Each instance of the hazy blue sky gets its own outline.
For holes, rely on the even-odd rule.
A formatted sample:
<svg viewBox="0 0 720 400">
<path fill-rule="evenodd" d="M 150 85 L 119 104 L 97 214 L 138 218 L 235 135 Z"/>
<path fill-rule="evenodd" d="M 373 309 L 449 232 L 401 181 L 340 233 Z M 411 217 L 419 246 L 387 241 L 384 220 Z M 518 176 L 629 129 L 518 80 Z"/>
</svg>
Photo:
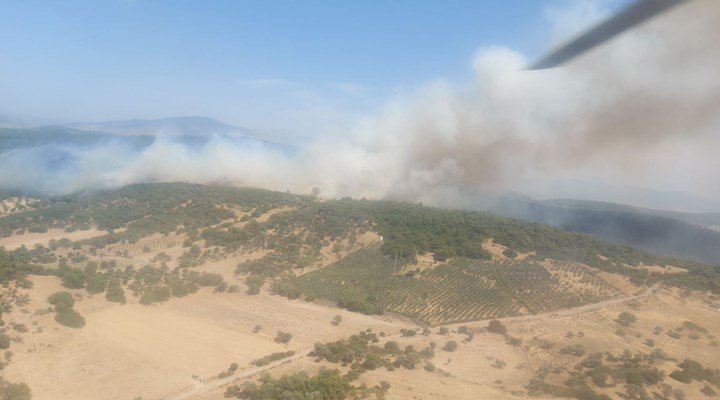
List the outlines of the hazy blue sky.
<svg viewBox="0 0 720 400">
<path fill-rule="evenodd" d="M 182 115 L 207 115 L 247 127 L 309 131 L 321 126 L 332 126 L 382 105 L 394 92 L 406 90 L 440 77 L 457 83 L 471 79 L 470 61 L 479 47 L 504 44 L 533 58 L 546 48 L 551 34 L 545 17 L 548 7 L 561 5 L 569 1 L 511 0 L 277 1 L 121 0 L 61 1 L 2 0 L 0 11 L 0 114 L 42 118 L 49 122 L 164 117 Z"/>
</svg>

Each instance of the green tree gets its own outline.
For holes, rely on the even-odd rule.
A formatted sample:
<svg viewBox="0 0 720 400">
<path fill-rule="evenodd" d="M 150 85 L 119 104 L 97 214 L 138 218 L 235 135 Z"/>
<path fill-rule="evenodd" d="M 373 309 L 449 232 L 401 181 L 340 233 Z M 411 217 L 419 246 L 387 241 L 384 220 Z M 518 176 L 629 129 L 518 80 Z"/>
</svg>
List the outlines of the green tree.
<svg viewBox="0 0 720 400">
<path fill-rule="evenodd" d="M 86 280 L 86 274 L 82 271 L 78 269 L 73 269 L 68 270 L 63 274 L 61 282 L 64 287 L 72 289 L 79 289 L 84 287 Z"/>
<path fill-rule="evenodd" d="M 94 274 L 88 276 L 87 281 L 87 291 L 92 294 L 96 294 L 103 293 L 105 290 L 107 285 L 107 281 L 102 275 Z"/>
<path fill-rule="evenodd" d="M 125 293 L 123 289 L 118 282 L 112 282 L 114 283 L 109 283 L 107 288 L 106 295 L 106 300 L 113 302 L 118 302 L 122 304 L 126 304 L 126 298 Z"/>
<path fill-rule="evenodd" d="M 72 308 L 75 302 L 74 298 L 72 294 L 66 291 L 61 291 L 53 293 L 49 296 L 47 300 L 50 304 L 61 308 L 63 307 L 68 308 Z"/>
</svg>

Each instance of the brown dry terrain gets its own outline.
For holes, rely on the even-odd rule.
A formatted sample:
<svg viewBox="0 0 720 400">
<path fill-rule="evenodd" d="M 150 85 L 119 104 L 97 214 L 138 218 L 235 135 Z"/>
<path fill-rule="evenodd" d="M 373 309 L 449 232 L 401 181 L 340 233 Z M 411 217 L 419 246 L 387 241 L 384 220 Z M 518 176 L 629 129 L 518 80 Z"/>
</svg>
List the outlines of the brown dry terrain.
<svg viewBox="0 0 720 400">
<path fill-rule="evenodd" d="M 568 310 L 501 319 L 511 336 L 521 340 L 521 345 L 510 345 L 503 336 L 485 331 L 487 321 L 446 326 L 450 332 L 440 334 L 436 326 L 428 336 L 400 337 L 400 329 L 423 329 L 401 317 L 371 316 L 345 311 L 331 305 L 292 300 L 262 292 L 254 296 L 245 294 L 244 280 L 234 274 L 237 263 L 264 256 L 266 251 L 240 252 L 203 264 L 195 270 L 220 273 L 229 283 L 241 286 L 238 293 L 215 293 L 208 287 L 195 294 L 148 306 L 139 304 L 139 300 L 128 293 L 128 304 L 109 303 L 103 295 L 90 297 L 85 290 L 68 290 L 77 295 L 76 309 L 88 320 L 82 329 L 67 328 L 55 322 L 46 297 L 63 288 L 57 277 L 31 276 L 33 288 L 20 290 L 29 295 L 29 303 L 3 315 L 8 325 L 25 324 L 29 332 L 5 331 L 13 338 L 11 362 L 3 369 L 6 381 L 24 382 L 31 386 L 35 400 L 132 399 L 139 395 L 145 400 L 220 399 L 228 385 L 256 379 L 262 371 L 276 376 L 295 371 L 313 372 L 323 367 L 349 369 L 325 362 L 317 362 L 307 354 L 316 342 L 336 341 L 368 328 L 388 335 L 382 341 L 395 340 L 403 347 L 411 345 L 419 349 L 434 341 L 438 346 L 432 362 L 437 369 L 433 373 L 421 368 L 389 371 L 382 368 L 364 373 L 357 382 L 373 386 L 385 381 L 392 385 L 386 399 L 514 399 L 527 397 L 526 384 L 544 367 L 564 370 L 550 379 L 561 383 L 580 358 L 559 352 L 569 345 L 581 345 L 588 354 L 595 352 L 651 351 L 645 341 L 652 339 L 655 347 L 678 359 L 692 358 L 711 368 L 720 368 L 720 352 L 712 334 L 720 333 L 720 316 L 700 294 L 682 298 L 678 291 L 641 290 L 620 276 L 597 274 L 629 297 L 613 299 Z M 171 255 L 175 266 L 186 236 L 152 235 L 134 244 L 117 244 L 98 255 L 102 259 L 120 252 L 128 263 L 145 263 L 161 252 Z M 45 233 L 18 235 L 0 240 L 0 246 L 29 246 L 65 237 L 76 240 L 103 234 L 96 230 L 65 232 L 56 228 Z M 699 324 L 711 333 L 698 339 L 683 331 L 677 339 L 664 334 L 681 326 L 686 320 Z M 262 367 L 252 367 L 249 362 L 275 352 L 296 350 L 296 356 Z M 673 387 L 683 389 L 688 399 L 706 399 L 698 383 L 687 385 L 666 378 Z M 623 310 L 637 315 L 637 323 L 620 335 L 615 320 Z M 273 341 L 277 331 L 289 332 L 294 336 L 287 346 Z M 239 363 L 239 370 L 230 378 L 214 379 L 232 363 Z M 325 247 L 321 266 L 337 259 L 342 254 Z M 503 258 L 502 248 L 488 240 L 484 245 L 496 258 Z M 369 232 L 358 238 L 359 246 L 378 241 L 377 235 Z M 570 285 L 581 284 L 561 270 L 552 273 Z M 459 348 L 451 353 L 440 349 L 449 339 L 459 343 Z M 597 390 L 615 399 L 618 393 L 611 388 Z M 433 260 L 420 257 L 418 265 L 435 265 Z M 337 314 L 343 317 L 338 327 L 330 323 Z M 463 324 L 474 337 L 456 331 Z M 669 361 L 664 366 L 666 374 L 676 369 Z M 258 332 L 252 331 L 259 324 L 263 328 Z M 653 333 L 659 326 L 663 333 Z"/>
<path fill-rule="evenodd" d="M 0 216 L 12 214 L 36 208 L 40 200 L 36 198 L 26 197 L 10 197 L 3 199 L 0 203 Z"/>
<path fill-rule="evenodd" d="M 246 367 L 250 361 L 277 351 L 308 349 L 318 340 L 331 341 L 369 327 L 380 330 L 390 330 L 405 325 L 401 322 L 363 315 L 265 294 L 251 296 L 241 293 L 216 294 L 206 289 L 194 295 L 153 306 L 142 306 L 133 298 L 125 305 L 109 303 L 103 297 L 85 298 L 74 306 L 87 320 L 87 325 L 79 330 L 63 327 L 53 321 L 52 314 L 36 315 L 35 311 L 47 308 L 47 295 L 63 289 L 56 277 L 34 277 L 30 304 L 5 317 L 8 321 L 27 324 L 33 332 L 21 335 L 22 342 L 13 344 L 14 360 L 5 370 L 5 378 L 11 381 L 22 381 L 31 386 L 35 399 L 117 399 L 120 394 L 136 394 L 148 399 L 161 399 L 196 386 L 192 374 L 209 378 L 221 372 L 234 362 Z M 292 332 L 293 338 L 287 347 L 272 341 L 278 330 Z M 329 325 L 335 315 L 342 315 L 343 323 L 337 327 Z M 262 332 L 252 333 L 255 325 L 262 325 Z M 36 327 L 42 327 L 42 332 L 35 332 Z"/>
<path fill-rule="evenodd" d="M 477 332 L 469 343 L 465 341 L 466 335 L 457 333 L 457 325 L 448 334 L 438 334 L 437 328 L 428 336 L 400 338 L 397 331 L 384 331 L 403 347 L 408 344 L 420 349 L 432 341 L 438 344 L 433 362 L 438 370 L 429 372 L 419 368 L 415 370 L 397 369 L 391 372 L 382 369 L 366 372 L 359 380 L 371 386 L 387 380 L 391 386 L 386 399 L 473 399 L 481 398 L 508 399 L 527 398 L 525 387 L 539 369 L 546 367 L 570 369 L 582 359 L 572 355 L 561 354 L 560 349 L 572 345 L 582 345 L 588 354 L 595 352 L 607 352 L 619 354 L 626 350 L 645 352 L 653 351 L 643 342 L 649 338 L 654 340 L 654 349 L 661 349 L 676 359 L 692 358 L 711 368 L 720 368 L 720 352 L 711 338 L 691 339 L 685 334 L 678 340 L 664 334 L 657 335 L 652 332 L 658 325 L 665 331 L 675 330 L 686 321 L 696 322 L 711 332 L 720 332 L 720 319 L 717 312 L 702 307 L 703 298 L 681 298 L 678 293 L 648 293 L 634 301 L 612 302 L 594 307 L 536 316 L 508 318 L 502 320 L 511 335 L 521 339 L 523 344 L 517 347 L 506 343 L 503 336 L 485 331 L 487 321 L 465 324 L 469 330 Z M 300 370 L 314 372 L 323 367 L 338 368 L 337 364 L 317 363 L 309 355 L 269 369 L 276 376 Z M 622 337 L 615 333 L 617 314 L 628 310 L 638 317 L 638 322 Z M 707 399 L 701 391 L 702 385 L 696 383 L 688 385 L 666 378 L 666 382 L 676 389 L 682 389 L 688 399 Z M 208 386 L 207 391 L 197 390 L 188 398 L 206 400 L 221 398 L 224 389 Z M 439 348 L 449 340 L 456 340 L 460 345 L 457 351 L 447 352 Z M 618 399 L 617 388 L 598 390 Z M 675 370 L 674 363 L 665 363 L 666 374 Z M 554 378 L 560 382 L 568 376 L 566 372 Z M 549 349 L 541 348 L 538 343 L 553 346 Z M 243 375 L 238 381 L 247 380 L 248 376 Z M 550 398 L 540 396 L 532 398 Z"/>
</svg>

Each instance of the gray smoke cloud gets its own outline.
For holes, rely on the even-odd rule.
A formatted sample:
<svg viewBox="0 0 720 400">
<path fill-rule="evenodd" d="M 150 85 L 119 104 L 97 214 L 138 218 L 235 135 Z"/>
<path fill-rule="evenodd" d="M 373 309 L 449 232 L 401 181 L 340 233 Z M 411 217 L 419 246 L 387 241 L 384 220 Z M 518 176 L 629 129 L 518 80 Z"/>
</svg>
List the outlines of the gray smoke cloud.
<svg viewBox="0 0 720 400">
<path fill-rule="evenodd" d="M 720 48 L 715 42 L 720 35 L 720 3 L 715 0 L 694 0 L 582 57 L 563 68 L 538 71 L 524 71 L 530 60 L 518 52 L 502 47 L 481 48 L 471 62 L 475 77 L 471 85 L 457 85 L 441 79 L 393 99 L 381 112 L 359 121 L 349 133 L 319 136 L 291 152 L 263 144 L 240 143 L 217 135 L 196 149 L 166 137 L 141 150 L 109 144 L 87 148 L 66 147 L 76 161 L 68 168 L 51 168 L 37 160 L 38 148 L 13 151 L 0 155 L 0 186 L 44 191 L 57 194 L 92 188 L 109 188 L 137 182 L 160 181 L 220 182 L 302 192 L 320 187 L 322 195 L 404 199 L 442 205 L 456 204 L 467 190 L 495 191 L 524 189 L 539 182 L 561 179 L 585 179 L 688 190 L 720 199 L 720 166 L 715 153 L 720 143 L 716 130 L 720 125 Z M 553 16 L 556 31 L 567 35 L 567 27 L 585 26 L 607 13 L 599 2 L 581 1 Z"/>
</svg>

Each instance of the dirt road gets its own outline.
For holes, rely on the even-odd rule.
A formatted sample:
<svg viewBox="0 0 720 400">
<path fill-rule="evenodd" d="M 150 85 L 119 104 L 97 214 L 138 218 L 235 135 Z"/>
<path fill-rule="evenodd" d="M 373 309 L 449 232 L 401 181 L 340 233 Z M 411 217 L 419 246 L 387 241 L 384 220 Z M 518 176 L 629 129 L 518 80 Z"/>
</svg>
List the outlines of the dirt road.
<svg viewBox="0 0 720 400">
<path fill-rule="evenodd" d="M 194 387 L 168 397 L 163 398 L 163 400 L 183 400 L 192 399 L 199 395 L 211 390 L 219 388 L 232 383 L 235 381 L 245 379 L 265 371 L 270 370 L 279 366 L 307 356 L 313 348 L 307 348 L 297 351 L 293 356 L 276 361 L 261 367 L 256 367 L 242 371 L 228 377 L 219 379 L 214 379 L 203 383 L 199 383 Z"/>
</svg>

